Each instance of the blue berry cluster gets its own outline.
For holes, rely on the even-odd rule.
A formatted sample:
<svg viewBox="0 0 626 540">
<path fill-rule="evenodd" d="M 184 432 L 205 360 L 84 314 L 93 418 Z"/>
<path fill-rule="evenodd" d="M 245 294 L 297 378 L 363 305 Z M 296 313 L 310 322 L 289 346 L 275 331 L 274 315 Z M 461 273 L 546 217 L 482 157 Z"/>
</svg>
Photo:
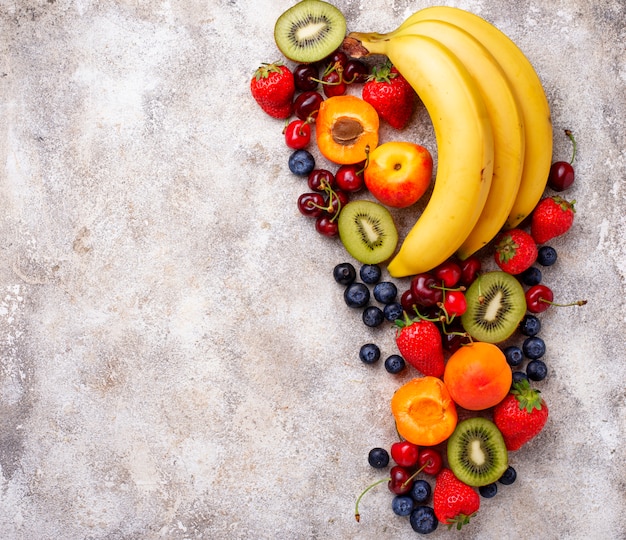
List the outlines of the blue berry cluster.
<svg viewBox="0 0 626 540">
<path fill-rule="evenodd" d="M 511 466 L 509 466 L 502 475 L 498 481 L 484 486 L 479 487 L 479 491 L 480 495 L 484 498 L 492 498 L 497 494 L 498 490 L 498 484 L 505 485 L 510 485 L 514 483 L 517 477 L 517 473 L 515 469 Z"/>
</svg>

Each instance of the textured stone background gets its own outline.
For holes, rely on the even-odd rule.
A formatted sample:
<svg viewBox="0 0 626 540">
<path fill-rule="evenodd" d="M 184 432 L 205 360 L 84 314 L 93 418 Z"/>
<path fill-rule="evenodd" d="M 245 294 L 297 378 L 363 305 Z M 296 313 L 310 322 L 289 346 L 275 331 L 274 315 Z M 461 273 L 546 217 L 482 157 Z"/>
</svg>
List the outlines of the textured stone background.
<svg viewBox="0 0 626 540">
<path fill-rule="evenodd" d="M 396 437 L 387 404 L 394 389 L 413 372 L 395 380 L 380 366 L 369 368 L 357 361 L 357 349 L 367 340 L 376 339 L 386 355 L 394 352 L 390 331 L 368 332 L 344 303 L 331 275 L 333 265 L 348 258 L 339 243 L 319 237 L 296 209 L 295 200 L 305 187 L 288 172 L 280 122 L 265 116 L 249 98 L 248 81 L 259 63 L 280 58 L 271 36 L 275 20 L 292 2 L 285 0 L 148 1 L 133 0 L 0 0 L 0 483 L 0 530 L 6 539 L 184 539 L 414 538 L 408 522 L 392 515 L 387 488 L 371 491 L 362 503 L 362 523 L 353 521 L 356 494 L 383 475 L 366 465 L 370 447 L 390 445 Z M 528 55 L 543 80 L 553 111 L 556 159 L 569 159 L 571 148 L 561 130 L 571 128 L 578 139 L 577 184 L 567 195 L 577 200 L 577 218 L 571 233 L 552 244 L 560 251 L 559 263 L 544 273 L 560 300 L 589 299 L 588 307 L 547 311 L 543 317 L 551 375 L 540 387 L 551 406 L 550 423 L 536 441 L 511 457 L 520 480 L 487 502 L 462 539 L 624 538 L 624 364 L 626 249 L 625 220 L 626 7 L 623 0 L 557 0 L 553 2 L 470 0 L 450 3 L 485 16 L 512 37 Z M 352 30 L 391 30 L 413 11 L 434 2 L 337 0 Z M 404 137 L 434 146 L 426 115 L 421 110 Z M 398 217 L 405 231 L 414 215 L 408 211 Z M 441 527 L 432 537 L 453 535 Z M 398 137 L 383 129 L 383 139 Z"/>
</svg>

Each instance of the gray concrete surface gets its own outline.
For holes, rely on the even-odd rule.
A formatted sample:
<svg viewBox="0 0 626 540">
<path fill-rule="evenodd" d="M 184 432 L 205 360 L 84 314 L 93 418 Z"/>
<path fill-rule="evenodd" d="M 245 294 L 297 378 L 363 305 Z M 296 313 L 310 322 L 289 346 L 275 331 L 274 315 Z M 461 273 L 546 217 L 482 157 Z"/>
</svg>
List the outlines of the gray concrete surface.
<svg viewBox="0 0 626 540">
<path fill-rule="evenodd" d="M 369 332 L 344 304 L 330 271 L 347 256 L 338 242 L 319 237 L 294 203 L 305 186 L 286 169 L 288 153 L 281 140 L 282 123 L 265 116 L 251 100 L 247 83 L 258 63 L 280 58 L 272 37 L 273 22 L 292 2 L 285 0 L 198 1 L 82 0 L 0 0 L 0 239 L 0 531 L 4 539 L 370 539 L 415 537 L 406 520 L 391 514 L 389 493 L 384 486 L 363 498 L 361 524 L 352 517 L 357 493 L 383 475 L 366 465 L 370 447 L 390 445 L 396 438 L 387 403 L 395 387 L 413 373 L 394 379 L 380 366 L 369 368 L 357 361 L 358 347 L 373 338 L 388 355 L 394 350 L 390 331 Z M 488 18 L 511 36 L 530 57 L 545 84 L 553 112 L 556 159 L 570 159 L 570 145 L 561 130 L 571 128 L 578 139 L 577 184 L 568 194 L 578 202 L 573 231 L 554 243 L 561 258 L 545 275 L 560 300 L 589 299 L 586 308 L 551 310 L 542 316 L 551 374 L 540 386 L 552 412 L 546 430 L 530 445 L 512 456 L 520 480 L 483 504 L 479 516 L 461 534 L 440 528 L 432 538 L 496 539 L 624 539 L 624 363 L 626 250 L 625 219 L 626 7 L 623 0 L 556 0 L 550 3 L 467 0 L 452 3 Z M 352 30 L 391 30 L 413 11 L 434 2 L 337 0 Z M 421 111 L 403 137 L 434 145 L 427 118 Z M 405 231 L 413 215 L 408 211 L 399 217 Z M 398 137 L 383 129 L 383 139 Z"/>
</svg>

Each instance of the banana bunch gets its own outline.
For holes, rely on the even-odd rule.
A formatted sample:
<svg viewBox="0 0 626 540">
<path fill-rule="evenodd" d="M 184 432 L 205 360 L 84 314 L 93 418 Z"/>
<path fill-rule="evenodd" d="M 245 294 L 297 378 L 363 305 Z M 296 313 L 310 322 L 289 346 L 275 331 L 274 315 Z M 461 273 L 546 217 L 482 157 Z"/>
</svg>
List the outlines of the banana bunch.
<svg viewBox="0 0 626 540">
<path fill-rule="evenodd" d="M 360 42 L 361 52 L 386 55 L 415 90 L 431 117 L 437 142 L 438 163 L 434 189 L 426 207 L 387 268 L 392 277 L 401 277 L 428 271 L 455 254 L 463 260 L 491 241 L 501 229 L 513 229 L 534 209 L 545 189 L 552 157 L 552 129 L 549 106 L 541 83 L 531 64 L 521 51 L 506 35 L 482 18 L 459 8 L 437 6 L 417 11 L 394 31 L 385 34 L 352 32 L 347 38 Z"/>
</svg>

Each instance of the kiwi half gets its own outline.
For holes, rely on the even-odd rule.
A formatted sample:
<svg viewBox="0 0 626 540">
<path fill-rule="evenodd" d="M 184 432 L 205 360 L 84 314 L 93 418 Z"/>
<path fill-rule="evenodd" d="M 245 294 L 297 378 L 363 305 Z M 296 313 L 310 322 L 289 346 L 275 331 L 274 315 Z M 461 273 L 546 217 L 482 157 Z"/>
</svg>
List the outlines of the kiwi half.
<svg viewBox="0 0 626 540">
<path fill-rule="evenodd" d="M 502 434 L 494 423 L 486 418 L 480 417 L 473 417 L 458 423 L 453 433 L 448 440 L 447 453 L 450 468 L 458 479 L 470 486 L 480 487 L 497 481 L 508 467 L 508 454 Z"/>
<path fill-rule="evenodd" d="M 515 277 L 503 271 L 492 271 L 481 275 L 472 283 L 466 292 L 467 309 L 461 318 L 464 329 L 476 340 L 491 343 L 498 343 L 510 337 L 518 326 L 526 311 L 526 302 L 523 288 Z"/>
<path fill-rule="evenodd" d="M 366 200 L 352 200 L 341 209 L 338 220 L 338 229 L 340 238 L 347 251 L 358 261 L 365 264 L 375 264 L 385 261 L 393 254 L 398 242 L 398 232 L 392 217 L 387 209 L 378 203 Z"/>
<path fill-rule="evenodd" d="M 279 49 L 288 59 L 302 63 L 310 63 L 319 61 L 332 53 L 341 45 L 346 34 L 347 27 L 345 18 L 341 11 L 334 6 L 321 0 L 302 0 L 287 10 L 277 19 L 274 30 L 274 38 Z"/>
</svg>

